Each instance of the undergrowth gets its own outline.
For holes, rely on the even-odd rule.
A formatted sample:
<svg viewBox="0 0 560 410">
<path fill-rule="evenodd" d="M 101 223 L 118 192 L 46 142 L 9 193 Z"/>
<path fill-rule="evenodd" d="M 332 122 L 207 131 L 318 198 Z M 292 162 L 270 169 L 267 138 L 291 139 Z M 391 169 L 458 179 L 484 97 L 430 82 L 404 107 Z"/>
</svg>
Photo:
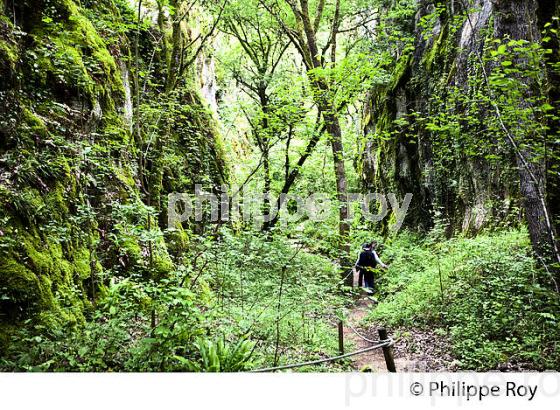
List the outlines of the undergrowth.
<svg viewBox="0 0 560 410">
<path fill-rule="evenodd" d="M 417 327 L 436 330 L 450 336 L 453 352 L 462 369 L 488 370 L 508 365 L 521 369 L 557 369 L 560 364 L 559 331 L 560 303 L 558 294 L 552 291 L 551 277 L 542 266 L 538 266 L 532 255 L 529 239 L 525 231 L 513 230 L 490 234 L 482 234 L 475 238 L 461 237 L 443 241 L 433 235 L 423 239 L 409 233 L 402 234 L 387 244 L 383 257 L 391 264 L 390 272 L 383 274 L 380 286 L 381 302 L 367 318 L 395 327 Z"/>
<path fill-rule="evenodd" d="M 120 276 L 114 271 L 110 283 L 89 312 L 83 324 L 56 325 L 34 324 L 32 320 L 13 333 L 6 352 L 0 360 L 0 370 L 54 371 L 239 371 L 316 359 L 335 353 L 337 348 L 333 319 L 338 314 L 343 302 L 338 293 L 338 274 L 328 260 L 308 253 L 282 238 L 268 238 L 256 233 L 235 233 L 224 229 L 217 242 L 207 239 L 195 238 L 189 255 L 185 255 L 193 263 L 180 266 L 164 279 L 147 281 L 142 275 Z M 325 366 L 322 370 L 333 370 L 341 365 Z"/>
</svg>

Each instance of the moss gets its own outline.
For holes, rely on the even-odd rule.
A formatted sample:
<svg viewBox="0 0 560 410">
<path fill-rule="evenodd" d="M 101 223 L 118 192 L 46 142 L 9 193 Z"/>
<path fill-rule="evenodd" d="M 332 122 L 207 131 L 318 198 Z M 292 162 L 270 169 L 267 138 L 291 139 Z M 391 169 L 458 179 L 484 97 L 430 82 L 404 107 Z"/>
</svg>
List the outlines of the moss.
<svg viewBox="0 0 560 410">
<path fill-rule="evenodd" d="M 32 33 L 37 44 L 41 45 L 37 51 L 40 57 L 35 62 L 38 66 L 35 72 L 42 80 L 44 86 L 52 86 L 52 79 L 56 79 L 69 88 L 78 87 L 80 95 L 86 95 L 93 107 L 98 97 L 103 97 L 108 110 L 116 110 L 113 101 L 115 97 L 124 99 L 124 87 L 120 73 L 114 58 L 110 53 L 105 42 L 93 25 L 80 11 L 76 4 L 70 0 L 60 0 L 53 3 L 56 10 L 49 19 L 42 18 L 42 23 L 35 27 Z M 50 50 L 54 46 L 54 53 Z"/>
<path fill-rule="evenodd" d="M 41 242 L 34 236 L 25 234 L 25 251 L 24 256 L 19 258 L 23 259 L 29 270 L 34 272 L 40 283 L 42 288 L 49 290 L 50 307 L 43 310 L 56 310 L 60 316 L 60 320 L 65 321 L 72 321 L 82 320 L 83 316 L 81 312 L 83 305 L 79 292 L 75 285 L 74 276 L 79 268 L 84 269 L 80 257 L 83 257 L 83 248 L 73 254 L 73 259 L 72 263 L 67 259 L 63 251 L 61 244 L 54 242 Z M 53 292 L 56 297 L 53 300 Z M 79 263 L 75 264 L 78 259 Z M 80 273 L 84 273 L 83 269 Z"/>
<path fill-rule="evenodd" d="M 104 112 L 104 114 L 101 127 L 106 140 L 107 140 L 108 144 L 114 145 L 115 149 L 121 150 L 123 145 L 130 147 L 132 151 L 131 154 L 134 154 L 134 147 L 131 141 L 131 135 L 123 121 L 123 118 L 115 111 Z M 121 173 L 126 171 L 120 171 Z"/>
<path fill-rule="evenodd" d="M 25 233 L 24 240 L 25 257 L 29 262 L 34 272 L 45 275 L 58 282 L 68 282 L 71 276 L 73 270 L 70 264 L 65 258 L 63 254 L 62 245 L 56 242 L 42 241 L 35 236 Z"/>
<path fill-rule="evenodd" d="M 168 252 L 167 245 L 164 240 L 163 237 L 159 237 L 155 243 L 154 250 L 153 267 L 158 277 L 163 277 L 165 276 L 174 269 L 174 265 Z"/>
<path fill-rule="evenodd" d="M 19 59 L 19 51 L 16 40 L 15 41 L 13 33 L 14 31 L 12 22 L 7 17 L 2 15 L 4 8 L 0 2 L 0 67 L 3 65 L 8 68 L 10 72 L 13 72 Z"/>
<path fill-rule="evenodd" d="M 49 190 L 49 191 L 44 197 L 44 201 L 47 208 L 51 216 L 55 217 L 59 220 L 63 220 L 64 216 L 69 213 L 67 202 L 65 195 L 66 187 L 60 183 L 56 183 L 54 189 Z"/>
<path fill-rule="evenodd" d="M 90 253 L 88 249 L 83 247 L 74 252 L 72 259 L 72 267 L 75 274 L 82 280 L 89 278 L 92 274 Z"/>
<path fill-rule="evenodd" d="M 7 64 L 12 71 L 14 70 L 19 58 L 18 50 L 16 46 L 11 44 L 7 41 L 0 39 L 0 60 L 2 63 Z"/>
<path fill-rule="evenodd" d="M 43 228 L 55 222 L 62 222 L 69 211 L 65 194 L 66 189 L 61 183 L 57 183 L 54 188 L 50 189 L 46 194 L 41 193 L 38 188 L 26 187 L 18 194 L 12 192 L 12 196 L 14 201 L 13 205 L 20 216 L 35 226 L 39 225 Z"/>
<path fill-rule="evenodd" d="M 137 239 L 131 236 L 119 235 L 119 250 L 121 255 L 125 255 L 132 262 L 136 264 L 142 261 L 142 249 Z"/>
<path fill-rule="evenodd" d="M 72 87 L 76 86 L 92 100 L 95 96 L 95 82 L 90 76 L 82 58 L 82 54 L 79 50 L 72 46 L 68 45 L 73 43 L 67 43 L 68 40 L 64 38 L 51 38 L 56 48 L 56 52 L 51 66 L 51 61 L 45 62 L 43 69 L 46 71 L 50 68 L 54 77 L 59 79 L 63 79 L 66 86 Z"/>
<path fill-rule="evenodd" d="M 438 62 L 438 60 L 445 57 L 448 51 L 446 46 L 447 42 L 447 34 L 448 32 L 446 23 L 442 28 L 438 36 L 434 42 L 432 46 L 428 52 L 424 54 L 422 62 L 427 69 L 431 70 L 433 65 Z"/>
<path fill-rule="evenodd" d="M 9 197 L 14 199 L 13 206 L 17 214 L 29 223 L 34 224 L 38 222 L 38 215 L 44 208 L 44 203 L 39 192 L 36 188 L 27 187 L 23 189 L 19 195 L 15 195 L 12 191 L 8 193 Z"/>
<path fill-rule="evenodd" d="M 154 256 L 153 268 L 155 272 L 155 276 L 158 278 L 162 278 L 166 276 L 174 269 L 174 265 L 168 253 L 164 250 L 165 251 L 157 252 Z"/>
<path fill-rule="evenodd" d="M 396 224 L 397 220 L 396 218 L 396 214 L 393 210 L 389 215 L 389 218 L 386 225 L 387 227 L 391 227 Z M 391 236 L 396 236 L 398 232 L 391 230 L 388 231 L 393 235 Z"/>
<path fill-rule="evenodd" d="M 400 58 L 397 63 L 392 73 L 391 80 L 387 89 L 391 92 L 395 91 L 402 81 L 406 75 L 410 68 L 413 58 L 412 54 L 408 53 Z"/>
<path fill-rule="evenodd" d="M 181 223 L 177 223 L 175 227 L 166 231 L 165 236 L 167 246 L 170 253 L 176 257 L 178 257 L 184 253 L 188 248 L 190 242 L 190 238 L 188 233 L 183 227 Z"/>
<path fill-rule="evenodd" d="M 130 190 L 134 190 L 136 184 L 132 174 L 129 168 L 125 168 L 117 166 L 112 166 L 111 168 L 113 175 L 116 179 L 119 182 L 120 186 L 124 188 L 123 194 L 127 194 Z"/>
<path fill-rule="evenodd" d="M 24 259 L 28 259 L 30 268 L 35 272 L 39 274 L 49 275 L 54 272 L 56 268 L 54 259 L 48 247 L 45 250 L 38 247 L 36 238 L 32 237 L 28 237 L 24 243 L 25 255 Z"/>
<path fill-rule="evenodd" d="M 392 126 L 394 114 L 389 112 L 389 111 L 385 106 L 384 108 L 379 114 L 378 119 L 376 123 L 376 133 L 380 133 L 391 130 L 391 124 Z"/>
<path fill-rule="evenodd" d="M 9 82 L 16 96 L 17 123 L 9 153 L 26 164 L 14 176 L 14 185 L 0 186 L 1 215 L 10 222 L 4 234 L 0 259 L 0 284 L 8 289 L 14 300 L 11 312 L 23 312 L 16 320 L 32 319 L 32 323 L 78 322 L 84 318 L 82 312 L 90 306 L 84 286 L 90 291 L 92 274 L 124 264 L 126 270 L 145 273 L 149 271 L 146 242 L 139 239 L 136 231 L 126 232 L 106 212 L 112 207 L 105 204 L 116 202 L 127 203 L 140 200 L 140 194 L 135 167 L 130 160 L 135 154 L 131 136 L 118 109 L 124 101 L 124 87 L 119 65 L 112 54 L 112 49 L 127 53 L 121 37 L 115 47 L 109 47 L 88 16 L 95 18 L 94 4 L 85 9 L 72 0 L 49 0 L 47 8 L 43 1 L 29 0 L 20 7 L 28 15 L 26 40 L 17 45 L 15 41 L 0 41 L 0 58 L 21 81 Z M 221 183 L 227 175 L 223 145 L 217 125 L 194 91 L 186 91 L 180 102 L 183 109 L 176 117 L 181 118 L 153 165 L 153 174 L 158 176 L 157 192 L 164 196 L 170 190 L 182 190 L 199 178 L 214 183 Z M 154 242 L 152 273 L 160 278 L 175 268 L 170 253 L 180 257 L 190 244 L 188 232 L 179 227 L 172 239 L 160 237 Z M 102 243 L 103 255 L 93 262 L 89 244 L 99 241 L 97 229 L 89 225 L 77 226 L 75 220 L 78 207 L 84 205 L 86 193 L 92 206 L 99 212 L 102 229 L 115 235 L 114 247 Z M 87 159 L 96 164 L 94 172 L 83 172 L 83 146 L 92 147 Z M 162 170 L 171 170 L 174 178 L 165 178 Z M 0 21 L 0 39 L 4 39 L 2 29 Z M 89 115 L 95 106 L 95 115 Z"/>
<path fill-rule="evenodd" d="M 28 108 L 24 107 L 21 112 L 21 121 L 19 129 L 19 136 L 23 138 L 27 141 L 33 143 L 37 139 L 47 139 L 49 134 L 48 129 L 43 120 L 37 116 L 32 112 Z"/>
<path fill-rule="evenodd" d="M 372 118 L 371 114 L 371 110 L 368 109 L 365 113 L 364 117 L 363 118 L 362 122 L 364 125 L 365 126 L 369 126 L 371 123 Z"/>
<path fill-rule="evenodd" d="M 77 194 L 77 182 L 75 177 L 71 174 L 72 170 L 69 162 L 70 160 L 64 156 L 57 156 L 50 160 L 49 163 L 48 170 L 44 173 L 46 177 L 50 177 L 58 181 L 64 181 L 64 185 L 60 182 L 57 186 L 62 188 L 62 196 L 74 198 Z"/>
<path fill-rule="evenodd" d="M 21 318 L 32 318 L 41 311 L 56 311 L 60 321 L 69 322 L 74 322 L 83 320 L 82 310 L 84 306 L 82 299 L 86 296 L 76 285 L 75 277 L 83 278 L 90 275 L 89 255 L 85 247 L 77 245 L 66 250 L 61 241 L 52 235 L 41 235 L 39 229 L 34 227 L 21 227 L 16 230 L 15 243 L 8 258 L 0 265 L 1 283 L 8 291 L 10 298 L 16 306 L 20 306 Z M 63 217 L 67 211 L 61 192 L 64 189 L 60 186 L 45 197 L 45 202 L 41 202 L 41 198 L 35 189 L 27 189 L 29 202 L 39 207 L 46 207 L 45 203 L 54 210 L 58 210 L 58 216 Z M 64 227 L 64 223 L 58 222 L 57 227 Z"/>
<path fill-rule="evenodd" d="M 109 80 L 99 83 L 98 90 L 103 90 L 107 93 L 118 92 L 124 95 L 124 86 L 115 60 L 108 50 L 105 41 L 100 37 L 92 23 L 80 13 L 74 13 L 70 19 L 72 30 L 68 31 L 68 38 L 64 39 L 66 44 L 79 44 L 83 47 L 91 51 L 91 55 L 92 68 L 90 68 L 90 74 L 94 76 L 102 76 Z M 101 72 L 97 71 L 100 68 Z"/>
<path fill-rule="evenodd" d="M 46 310 L 53 309 L 55 306 L 52 294 L 50 288 L 40 281 L 38 276 L 22 264 L 11 258 L 0 260 L 0 286 L 7 289 L 11 300 L 21 306 L 25 306 L 29 310 Z"/>
</svg>

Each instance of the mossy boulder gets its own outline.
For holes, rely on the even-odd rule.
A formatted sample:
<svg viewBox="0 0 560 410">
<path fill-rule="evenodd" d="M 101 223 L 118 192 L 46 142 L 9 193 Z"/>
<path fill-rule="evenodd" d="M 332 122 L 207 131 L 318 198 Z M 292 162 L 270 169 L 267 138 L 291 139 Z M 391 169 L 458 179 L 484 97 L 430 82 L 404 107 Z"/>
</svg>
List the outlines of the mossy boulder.
<svg viewBox="0 0 560 410">
<path fill-rule="evenodd" d="M 37 310 L 47 310 L 54 307 L 53 296 L 49 286 L 45 286 L 45 281 L 41 281 L 35 273 L 22 264 L 12 259 L 0 260 L 0 286 L 9 297 L 9 300 L 32 311 Z M 18 312 L 11 311 L 12 315 L 18 315 Z"/>
</svg>

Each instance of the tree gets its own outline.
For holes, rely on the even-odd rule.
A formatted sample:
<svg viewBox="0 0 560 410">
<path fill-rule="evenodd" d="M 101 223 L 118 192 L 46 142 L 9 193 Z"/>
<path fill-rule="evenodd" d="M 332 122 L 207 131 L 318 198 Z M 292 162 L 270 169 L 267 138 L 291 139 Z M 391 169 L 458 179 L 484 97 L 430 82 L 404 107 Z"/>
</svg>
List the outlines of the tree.
<svg viewBox="0 0 560 410">
<path fill-rule="evenodd" d="M 339 234 L 341 241 L 341 250 L 348 252 L 346 242 L 349 231 L 349 213 L 347 201 L 347 180 L 344 159 L 344 150 L 342 138 L 342 131 L 339 118 L 341 106 L 336 104 L 336 87 L 332 80 L 331 71 L 337 67 L 338 43 L 339 35 L 344 32 L 349 32 L 366 25 L 374 11 L 370 10 L 366 17 L 354 12 L 348 3 L 337 0 L 333 3 L 322 0 L 315 1 L 312 5 L 308 0 L 286 0 L 282 1 L 270 0 L 259 1 L 276 20 L 281 28 L 299 53 L 307 72 L 308 77 L 313 89 L 313 97 L 323 121 L 324 128 L 331 145 L 338 203 L 339 207 Z M 358 22 L 343 28 L 343 23 L 347 20 L 355 19 L 359 15 Z"/>
<path fill-rule="evenodd" d="M 495 107 L 504 132 L 514 152 L 520 180 L 520 186 L 529 232 L 535 253 L 541 258 L 560 264 L 560 255 L 553 218 L 547 200 L 546 189 L 546 161 L 539 152 L 537 137 L 531 124 L 541 121 L 535 114 L 534 104 L 535 96 L 540 94 L 537 76 L 514 74 L 515 80 L 522 84 L 523 92 L 517 102 L 517 111 L 523 114 L 518 116 L 518 124 L 514 127 L 504 124 L 499 107 Z M 495 2 L 496 12 L 494 31 L 496 38 L 502 38 L 508 41 L 513 41 L 517 46 L 518 51 L 514 51 L 511 56 L 511 65 L 522 68 L 528 64 L 526 48 L 520 47 L 519 41 L 523 44 L 540 44 L 542 40 L 540 30 L 536 23 L 538 4 L 537 0 L 523 0 L 505 1 Z M 544 68 L 540 66 L 539 71 L 545 72 Z M 556 277 L 558 283 L 560 277 Z"/>
<path fill-rule="evenodd" d="M 255 102 L 258 107 L 253 113 L 244 112 L 246 117 L 251 126 L 252 133 L 257 146 L 261 154 L 264 176 L 264 194 L 263 215 L 270 215 L 271 173 L 270 152 L 273 139 L 288 128 L 288 141 L 291 137 L 293 128 L 291 120 L 281 113 L 282 108 L 274 105 L 272 101 L 271 88 L 279 67 L 288 47 L 289 43 L 279 30 L 270 24 L 270 17 L 258 3 L 246 2 L 231 2 L 228 7 L 221 30 L 235 38 L 241 47 L 244 58 L 239 59 L 238 52 L 229 67 L 236 82 L 240 85 L 242 90 Z M 267 219 L 264 227 L 268 227 Z"/>
</svg>

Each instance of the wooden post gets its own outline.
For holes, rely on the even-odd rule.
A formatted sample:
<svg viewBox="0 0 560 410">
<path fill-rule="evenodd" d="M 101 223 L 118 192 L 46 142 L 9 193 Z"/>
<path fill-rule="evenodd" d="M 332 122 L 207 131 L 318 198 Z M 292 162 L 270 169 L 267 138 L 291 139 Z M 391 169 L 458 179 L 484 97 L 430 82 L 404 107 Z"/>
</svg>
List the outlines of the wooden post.
<svg viewBox="0 0 560 410">
<path fill-rule="evenodd" d="M 396 368 L 395 366 L 392 348 L 392 346 L 383 346 L 383 352 L 386 363 L 387 369 L 390 372 L 396 372 Z M 385 328 L 379 328 L 378 331 L 380 341 L 384 341 L 388 339 L 388 337 L 387 332 Z"/>
<path fill-rule="evenodd" d="M 344 285 L 350 287 L 354 287 L 354 278 L 353 265 L 352 267 L 351 265 L 346 267 L 346 270 L 344 274 L 345 279 L 344 281 Z"/>
<path fill-rule="evenodd" d="M 338 335 L 339 351 L 340 355 L 343 355 L 344 353 L 344 340 L 343 327 L 343 323 L 344 322 L 340 321 L 338 323 Z"/>
</svg>

